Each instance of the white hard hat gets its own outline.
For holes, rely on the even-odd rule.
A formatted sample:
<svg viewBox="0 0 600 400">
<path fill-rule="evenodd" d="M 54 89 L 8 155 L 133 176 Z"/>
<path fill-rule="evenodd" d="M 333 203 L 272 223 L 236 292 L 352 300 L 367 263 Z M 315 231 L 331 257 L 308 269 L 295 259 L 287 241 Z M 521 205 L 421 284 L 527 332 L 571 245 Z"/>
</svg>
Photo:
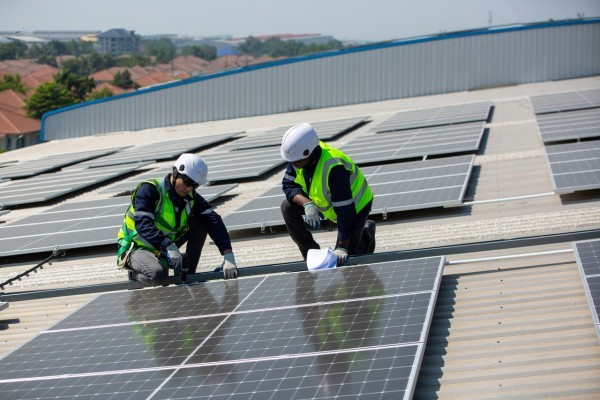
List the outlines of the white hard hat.
<svg viewBox="0 0 600 400">
<path fill-rule="evenodd" d="M 207 165 L 203 159 L 196 155 L 187 153 L 182 155 L 174 162 L 173 167 L 177 170 L 179 174 L 183 174 L 187 176 L 195 182 L 201 186 L 207 183 L 207 176 L 208 170 Z"/>
<path fill-rule="evenodd" d="M 296 125 L 287 130 L 283 137 L 281 147 L 281 157 L 287 161 L 294 162 L 308 157 L 319 144 L 319 139 L 312 126 L 308 123 L 301 123 L 303 124 Z"/>
</svg>

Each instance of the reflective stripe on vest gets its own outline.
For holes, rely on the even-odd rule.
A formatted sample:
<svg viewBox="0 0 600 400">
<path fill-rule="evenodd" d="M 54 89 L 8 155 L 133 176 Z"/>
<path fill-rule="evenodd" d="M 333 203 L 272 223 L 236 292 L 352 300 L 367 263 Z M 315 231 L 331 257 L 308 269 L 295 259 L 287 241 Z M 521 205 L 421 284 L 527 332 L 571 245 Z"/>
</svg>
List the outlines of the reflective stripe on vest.
<svg viewBox="0 0 600 400">
<path fill-rule="evenodd" d="M 137 247 L 145 248 L 152 251 L 157 252 L 158 250 L 138 234 L 135 225 L 134 215 L 143 215 L 153 218 L 157 228 L 172 240 L 175 241 L 183 234 L 187 231 L 187 218 L 190 213 L 194 203 L 193 196 L 187 199 L 185 208 L 182 212 L 180 218 L 179 225 L 176 225 L 176 216 L 173 204 L 168 195 L 163 179 L 154 178 L 139 183 L 134 190 L 131 196 L 131 203 L 125 215 L 123 226 L 119 232 L 118 237 L 119 243 L 122 247 L 133 241 Z M 146 212 L 136 212 L 133 205 L 136 193 L 139 188 L 144 182 L 155 186 L 159 193 L 159 199 L 154 214 Z"/>
<path fill-rule="evenodd" d="M 363 174 L 349 157 L 341 151 L 331 147 L 320 141 L 319 143 L 322 150 L 322 154 L 316 166 L 310 190 L 308 190 L 303 174 L 303 170 L 298 168 L 294 181 L 300 185 L 308 196 L 319 209 L 325 218 L 333 222 L 337 222 L 337 216 L 334 211 L 333 206 L 337 207 L 354 203 L 356 212 L 360 212 L 373 198 L 372 192 Z M 332 168 L 338 165 L 341 165 L 350 172 L 350 178 L 352 198 L 344 201 L 333 203 L 331 199 L 331 193 L 329 187 L 328 178 Z"/>
</svg>

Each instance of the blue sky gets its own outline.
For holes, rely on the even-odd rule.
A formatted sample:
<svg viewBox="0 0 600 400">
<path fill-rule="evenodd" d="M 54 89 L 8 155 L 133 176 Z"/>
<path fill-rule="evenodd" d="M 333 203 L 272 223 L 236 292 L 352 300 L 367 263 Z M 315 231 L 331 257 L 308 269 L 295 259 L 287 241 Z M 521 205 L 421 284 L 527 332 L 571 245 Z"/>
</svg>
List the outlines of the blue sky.
<svg viewBox="0 0 600 400">
<path fill-rule="evenodd" d="M 25 31 L 44 30 L 94 30 L 103 31 L 113 28 L 121 28 L 133 30 L 142 35 L 169 33 L 190 36 L 206 36 L 228 34 L 239 37 L 264 35 L 278 33 L 317 33 L 333 36 L 341 40 L 379 41 L 487 26 L 575 18 L 580 12 L 587 17 L 600 17 L 600 0 L 352 0 L 306 0 L 298 1 L 274 0 L 225 0 L 221 1 L 185 0 L 0 0 L 0 31 L 15 30 Z"/>
</svg>

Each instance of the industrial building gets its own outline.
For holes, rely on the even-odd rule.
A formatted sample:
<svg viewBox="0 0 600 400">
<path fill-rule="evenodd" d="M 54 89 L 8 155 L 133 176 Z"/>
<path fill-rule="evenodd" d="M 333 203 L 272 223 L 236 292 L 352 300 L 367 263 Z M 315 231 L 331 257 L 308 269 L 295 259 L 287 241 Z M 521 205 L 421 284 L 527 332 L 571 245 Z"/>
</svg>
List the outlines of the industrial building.
<svg viewBox="0 0 600 400">
<path fill-rule="evenodd" d="M 0 155 L 0 223 L 1 345 L 0 398 L 28 398 L 116 396 L 126 398 L 370 398 L 459 399 L 596 398 L 600 392 L 600 334 L 597 279 L 600 272 L 600 20 L 581 20 L 439 35 L 266 64 L 183 81 L 49 113 L 42 120 L 43 143 Z M 240 278 L 225 281 L 213 270 L 222 258 L 213 243 L 205 245 L 198 271 L 184 284 L 175 276 L 170 286 L 139 289 L 116 264 L 116 238 L 133 186 L 147 176 L 165 176 L 179 152 L 193 152 L 207 160 L 210 184 L 198 189 L 222 215 L 232 237 Z M 325 141 L 352 156 L 376 193 L 372 215 L 377 224 L 375 254 L 351 257 L 346 267 L 310 272 L 278 215 L 284 164 L 279 153 L 280 137 L 289 126 L 310 121 Z M 313 233 L 322 248 L 335 243 L 336 229 L 327 226 Z M 148 313 L 140 312 L 141 303 L 153 305 Z"/>
</svg>

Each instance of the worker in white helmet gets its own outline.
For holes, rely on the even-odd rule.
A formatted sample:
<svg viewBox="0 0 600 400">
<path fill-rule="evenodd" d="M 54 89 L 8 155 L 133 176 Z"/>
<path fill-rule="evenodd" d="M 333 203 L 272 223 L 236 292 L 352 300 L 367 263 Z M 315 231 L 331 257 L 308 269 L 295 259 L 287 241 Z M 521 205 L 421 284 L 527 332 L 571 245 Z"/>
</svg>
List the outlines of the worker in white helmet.
<svg viewBox="0 0 600 400">
<path fill-rule="evenodd" d="M 171 268 L 176 275 L 181 273 L 184 257 L 178 248 L 187 242 L 186 249 L 188 264 L 188 273 L 195 273 L 206 238 L 208 233 L 224 258 L 222 264 L 214 271 L 222 271 L 226 279 L 237 278 L 238 272 L 229 234 L 220 216 L 213 210 L 211 206 L 196 190 L 199 186 L 206 184 L 208 169 L 204 159 L 193 154 L 182 154 L 173 165 L 172 172 L 163 178 L 148 179 L 138 184 L 131 196 L 131 204 L 126 213 L 123 225 L 118 234 L 118 265 L 129 270 L 130 279 L 139 281 L 147 285 L 159 285 L 165 281 Z"/>
<path fill-rule="evenodd" d="M 321 248 L 308 228 L 320 228 L 321 218 L 337 224 L 338 233 L 334 251 L 338 259 L 337 265 L 342 266 L 350 255 L 373 253 L 375 246 L 375 222 L 367 218 L 372 206 L 373 194 L 364 176 L 356 164 L 344 153 L 320 141 L 316 132 L 309 123 L 303 123 L 292 127 L 284 134 L 281 147 L 281 157 L 289 162 L 282 183 L 286 198 L 281 205 L 282 214 L 289 233 L 293 240 L 298 246 L 303 258 L 306 260 L 308 250 Z"/>
</svg>

